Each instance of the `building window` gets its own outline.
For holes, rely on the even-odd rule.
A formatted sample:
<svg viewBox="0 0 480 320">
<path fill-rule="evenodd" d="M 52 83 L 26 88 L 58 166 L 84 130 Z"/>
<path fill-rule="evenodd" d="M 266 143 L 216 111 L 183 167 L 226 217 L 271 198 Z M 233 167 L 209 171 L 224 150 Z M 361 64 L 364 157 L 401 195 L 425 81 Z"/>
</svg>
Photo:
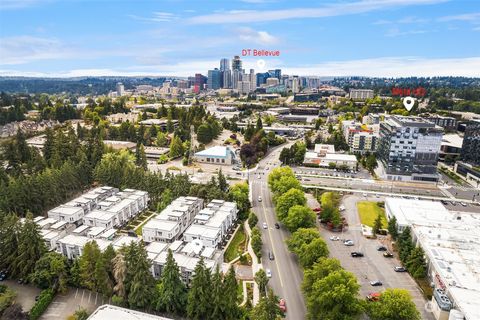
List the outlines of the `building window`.
<svg viewBox="0 0 480 320">
<path fill-rule="evenodd" d="M 225 159 L 222 159 L 222 163 L 225 163 Z"/>
</svg>

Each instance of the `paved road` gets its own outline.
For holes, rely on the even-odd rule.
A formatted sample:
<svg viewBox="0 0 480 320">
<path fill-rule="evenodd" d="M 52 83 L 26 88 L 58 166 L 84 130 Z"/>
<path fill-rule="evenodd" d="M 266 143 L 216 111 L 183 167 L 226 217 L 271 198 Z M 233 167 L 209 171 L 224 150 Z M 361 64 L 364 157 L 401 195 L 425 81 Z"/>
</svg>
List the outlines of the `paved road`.
<svg viewBox="0 0 480 320">
<path fill-rule="evenodd" d="M 267 180 L 268 172 L 275 167 L 279 167 L 278 156 L 283 146 L 274 151 L 261 161 L 257 173 L 250 175 L 250 180 L 252 184 L 253 210 L 257 215 L 259 219 L 259 226 L 262 231 L 263 248 L 262 257 L 262 263 L 265 269 L 270 269 L 272 273 L 272 277 L 269 282 L 269 285 L 277 295 L 285 299 L 287 304 L 287 309 L 286 318 L 298 320 L 305 319 L 306 311 L 305 303 L 301 291 L 301 283 L 303 279 L 303 274 L 295 256 L 288 251 L 285 241 L 290 234 L 284 229 L 275 229 L 274 225 L 277 221 L 270 192 L 268 187 Z M 268 255 L 268 251 L 272 251 L 274 255 L 275 260 L 269 260 Z M 263 222 L 267 223 L 269 229 L 262 229 Z M 262 196 L 262 201 L 258 202 L 258 196 Z M 272 162 L 276 162 L 275 166 Z"/>
<path fill-rule="evenodd" d="M 339 259 L 343 267 L 347 270 L 355 274 L 361 286 L 360 293 L 363 297 L 372 292 L 377 292 L 385 290 L 387 288 L 401 288 L 409 291 L 423 319 L 429 320 L 434 318 L 432 314 L 426 311 L 425 304 L 427 303 L 415 282 L 408 273 L 398 273 L 393 270 L 394 266 L 399 266 L 400 262 L 395 258 L 384 258 L 381 252 L 376 251 L 378 245 L 382 244 L 388 247 L 391 245 L 384 239 L 367 239 L 361 235 L 360 224 L 356 206 L 357 201 L 365 200 L 365 197 L 353 196 L 346 196 L 341 203 L 346 207 L 344 214 L 350 226 L 349 230 L 342 233 L 333 233 L 321 227 L 320 231 L 328 245 L 331 256 Z M 334 234 L 342 239 L 349 239 L 353 240 L 355 245 L 351 247 L 344 246 L 341 241 L 333 241 L 329 240 L 330 236 Z M 351 258 L 350 253 L 354 251 L 359 251 L 366 255 L 362 258 Z M 369 282 L 375 280 L 380 280 L 384 286 L 376 287 L 372 287 Z M 375 201 L 383 201 L 383 198 L 377 198 L 371 197 L 366 200 Z"/>
</svg>

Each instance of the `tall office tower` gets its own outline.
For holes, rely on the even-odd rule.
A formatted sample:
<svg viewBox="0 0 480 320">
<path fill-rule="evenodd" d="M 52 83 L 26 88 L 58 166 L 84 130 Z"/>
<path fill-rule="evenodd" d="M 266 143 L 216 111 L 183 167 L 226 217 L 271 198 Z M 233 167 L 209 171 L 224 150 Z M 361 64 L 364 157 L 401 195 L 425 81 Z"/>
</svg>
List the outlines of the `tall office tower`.
<svg viewBox="0 0 480 320">
<path fill-rule="evenodd" d="M 232 85 L 234 89 L 238 89 L 238 84 L 241 80 L 242 82 L 242 70 L 238 70 L 234 69 L 232 72 Z"/>
<path fill-rule="evenodd" d="M 234 71 L 236 70 L 242 72 L 242 62 L 239 56 L 234 56 L 234 59 L 232 61 L 232 70 Z"/>
<path fill-rule="evenodd" d="M 298 76 L 293 76 L 292 81 L 292 92 L 294 93 L 298 93 L 300 90 L 300 85 Z"/>
<path fill-rule="evenodd" d="M 201 74 L 195 74 L 194 92 L 197 93 L 204 90 L 204 85 L 206 84 L 206 80 L 207 78 Z"/>
<path fill-rule="evenodd" d="M 222 73 L 219 69 L 215 68 L 214 70 L 209 70 L 208 73 L 208 78 L 207 83 L 208 89 L 216 90 L 220 88 L 221 88 L 223 79 L 222 74 Z"/>
<path fill-rule="evenodd" d="M 257 73 L 256 76 L 256 84 L 257 86 L 261 86 L 261 85 L 266 83 L 267 78 L 270 76 L 268 72 L 264 73 Z"/>
<path fill-rule="evenodd" d="M 222 84 L 222 88 L 227 88 L 231 89 L 232 87 L 232 71 L 229 69 L 222 71 L 223 80 Z"/>
<path fill-rule="evenodd" d="M 250 91 L 255 91 L 255 90 L 257 86 L 257 82 L 256 75 L 254 69 L 250 69 L 250 71 L 249 75 L 248 80 L 250 83 Z"/>
<path fill-rule="evenodd" d="M 461 158 L 463 161 L 476 166 L 480 165 L 480 120 L 473 120 L 472 122 L 467 124 L 465 131 L 464 136 L 461 152 Z"/>
<path fill-rule="evenodd" d="M 117 96 L 123 96 L 124 94 L 124 85 L 120 82 L 119 81 L 116 85 L 116 90 Z"/>
<path fill-rule="evenodd" d="M 220 71 L 223 71 L 230 70 L 229 59 L 226 58 L 222 58 L 220 61 Z"/>
<path fill-rule="evenodd" d="M 271 77 L 277 78 L 280 82 L 282 80 L 281 69 L 276 69 L 272 70 L 268 70 L 268 73 L 270 74 L 270 78 Z"/>
<path fill-rule="evenodd" d="M 248 81 L 239 81 L 238 84 L 238 90 L 240 94 L 247 94 L 251 91 L 250 88 L 250 82 Z"/>
<path fill-rule="evenodd" d="M 378 146 L 377 157 L 382 163 L 388 180 L 419 181 L 425 181 L 434 182 L 438 181 L 439 177 L 437 173 L 437 165 L 443 133 L 443 129 L 436 125 L 421 118 L 412 116 L 392 116 L 380 124 L 379 141 Z"/>
</svg>

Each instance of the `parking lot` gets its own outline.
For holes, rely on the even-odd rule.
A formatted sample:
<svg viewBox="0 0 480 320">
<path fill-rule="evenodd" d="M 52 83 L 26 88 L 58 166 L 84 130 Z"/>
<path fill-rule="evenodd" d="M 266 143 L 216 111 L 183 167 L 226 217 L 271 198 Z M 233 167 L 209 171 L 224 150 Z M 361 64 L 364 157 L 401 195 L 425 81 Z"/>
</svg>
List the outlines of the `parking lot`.
<svg viewBox="0 0 480 320">
<path fill-rule="evenodd" d="M 356 201 L 365 200 L 365 197 L 353 196 L 345 196 L 342 203 L 345 208 L 344 214 L 349 224 L 349 229 L 341 233 L 334 233 L 322 228 L 320 230 L 321 233 L 328 245 L 331 257 L 337 258 L 345 269 L 355 274 L 361 286 L 360 293 L 364 297 L 370 293 L 382 291 L 388 288 L 401 288 L 409 291 L 417 308 L 422 315 L 422 319 L 434 319 L 433 315 L 425 310 L 425 306 L 427 302 L 415 282 L 407 272 L 394 272 L 394 266 L 402 266 L 396 257 L 390 258 L 385 258 L 382 251 L 377 251 L 377 247 L 381 245 L 386 246 L 391 252 L 391 245 L 385 238 L 369 239 L 362 236 L 361 229 L 356 207 Z M 354 242 L 354 246 L 344 246 L 342 239 L 349 239 Z M 363 253 L 364 257 L 353 258 L 350 253 L 355 251 Z M 374 287 L 370 285 L 370 281 L 380 280 L 383 285 Z M 375 198 L 371 197 L 366 199 L 372 201 L 383 201 L 383 198 Z M 329 240 L 331 236 L 337 236 L 341 239 L 337 241 Z"/>
<path fill-rule="evenodd" d="M 100 294 L 83 289 L 72 288 L 67 291 L 67 294 L 58 294 L 50 305 L 40 319 L 45 320 L 63 320 L 80 308 L 84 308 L 89 313 L 93 312 L 97 307 L 103 304 L 111 303 L 110 299 L 104 299 Z"/>
</svg>

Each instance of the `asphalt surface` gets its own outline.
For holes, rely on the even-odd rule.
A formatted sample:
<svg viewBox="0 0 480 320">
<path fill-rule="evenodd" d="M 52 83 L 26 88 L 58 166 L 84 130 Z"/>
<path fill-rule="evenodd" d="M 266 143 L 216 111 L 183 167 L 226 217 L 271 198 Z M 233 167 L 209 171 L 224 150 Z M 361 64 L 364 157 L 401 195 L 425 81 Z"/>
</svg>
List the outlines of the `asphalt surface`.
<svg viewBox="0 0 480 320">
<path fill-rule="evenodd" d="M 262 251 L 262 263 L 265 270 L 269 269 L 273 275 L 268 284 L 278 296 L 285 299 L 287 307 L 286 318 L 294 320 L 305 319 L 306 313 L 306 309 L 305 304 L 301 290 L 301 284 L 303 280 L 303 273 L 295 255 L 290 253 L 284 241 L 289 237 L 290 233 L 283 228 L 277 230 L 274 225 L 277 221 L 275 214 L 271 195 L 267 181 L 268 173 L 274 168 L 280 166 L 280 162 L 278 161 L 279 153 L 284 146 L 282 146 L 273 151 L 264 159 L 260 163 L 256 173 L 250 175 L 250 179 L 252 187 L 253 209 L 259 220 L 258 225 L 262 233 L 263 246 Z M 270 250 L 274 255 L 274 260 L 270 260 L 268 254 Z M 266 221 L 268 228 L 264 230 L 262 226 Z M 258 196 L 262 196 L 262 201 L 258 202 Z"/>
<path fill-rule="evenodd" d="M 330 251 L 330 256 L 338 259 L 343 267 L 347 270 L 355 274 L 361 287 L 360 294 L 364 297 L 370 293 L 383 291 L 387 288 L 398 288 L 405 289 L 409 291 L 415 304 L 423 319 L 429 320 L 434 318 L 432 314 L 426 310 L 426 301 L 416 283 L 408 273 L 399 273 L 394 271 L 394 266 L 402 266 L 397 258 L 387 258 L 383 257 L 383 252 L 376 251 L 379 245 L 384 245 L 392 252 L 391 244 L 384 238 L 372 239 L 368 239 L 362 236 L 360 226 L 360 222 L 357 211 L 356 206 L 357 201 L 382 201 L 385 199 L 371 197 L 367 198 L 358 196 L 345 196 L 342 203 L 345 207 L 343 214 L 346 218 L 349 224 L 349 229 L 341 233 L 334 233 L 320 227 L 320 232 L 327 243 Z M 338 236 L 341 239 L 349 239 L 354 241 L 354 246 L 345 246 L 341 240 L 337 241 L 329 240 L 332 235 Z M 364 257 L 353 258 L 350 253 L 356 251 L 363 253 Z M 371 286 L 370 281 L 380 280 L 383 285 L 375 287 Z"/>
</svg>

